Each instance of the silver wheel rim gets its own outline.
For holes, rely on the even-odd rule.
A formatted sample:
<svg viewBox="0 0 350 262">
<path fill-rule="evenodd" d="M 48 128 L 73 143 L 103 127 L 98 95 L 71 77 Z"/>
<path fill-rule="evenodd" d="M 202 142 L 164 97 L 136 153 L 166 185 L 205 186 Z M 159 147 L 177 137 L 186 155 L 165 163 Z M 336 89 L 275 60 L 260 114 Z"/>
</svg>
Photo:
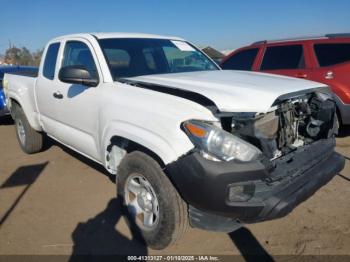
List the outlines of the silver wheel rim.
<svg viewBox="0 0 350 262">
<path fill-rule="evenodd" d="M 16 127 L 18 136 L 20 141 L 22 145 L 25 145 L 25 141 L 26 137 L 25 130 L 23 124 L 21 120 L 17 120 L 16 123 L 17 121 Z"/>
<path fill-rule="evenodd" d="M 137 225 L 142 228 L 146 230 L 152 229 L 156 227 L 159 221 L 159 206 L 157 197 L 153 188 L 149 181 L 143 176 L 139 174 L 131 174 L 128 178 L 125 185 L 124 194 L 124 198 L 129 212 L 133 217 Z"/>
</svg>

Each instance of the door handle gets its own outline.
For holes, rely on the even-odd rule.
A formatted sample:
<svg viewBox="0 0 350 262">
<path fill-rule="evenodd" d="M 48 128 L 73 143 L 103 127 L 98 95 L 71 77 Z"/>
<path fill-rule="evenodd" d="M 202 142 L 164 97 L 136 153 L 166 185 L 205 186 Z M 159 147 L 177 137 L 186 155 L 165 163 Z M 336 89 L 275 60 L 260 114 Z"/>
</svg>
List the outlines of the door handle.
<svg viewBox="0 0 350 262">
<path fill-rule="evenodd" d="M 53 94 L 54 98 L 59 99 L 63 99 L 63 94 L 62 94 L 58 91 L 54 93 Z"/>
<path fill-rule="evenodd" d="M 305 73 L 297 73 L 295 76 L 298 78 L 306 78 L 309 76 Z"/>
<path fill-rule="evenodd" d="M 325 79 L 330 80 L 334 78 L 334 74 L 333 71 L 329 71 L 325 74 L 324 78 L 325 76 Z"/>
</svg>

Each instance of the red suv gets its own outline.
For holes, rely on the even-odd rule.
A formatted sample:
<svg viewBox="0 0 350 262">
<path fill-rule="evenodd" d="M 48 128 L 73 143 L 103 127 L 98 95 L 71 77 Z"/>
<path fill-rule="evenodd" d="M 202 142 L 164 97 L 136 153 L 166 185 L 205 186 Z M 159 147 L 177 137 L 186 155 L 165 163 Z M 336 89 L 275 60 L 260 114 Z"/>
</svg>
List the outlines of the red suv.
<svg viewBox="0 0 350 262">
<path fill-rule="evenodd" d="M 317 37 L 256 42 L 249 46 L 236 50 L 222 60 L 221 67 L 228 70 L 238 70 L 259 71 L 307 79 L 324 83 L 330 86 L 335 94 L 335 98 L 337 105 L 337 112 L 342 124 L 350 124 L 350 34 L 328 34 L 328 35 Z"/>
</svg>

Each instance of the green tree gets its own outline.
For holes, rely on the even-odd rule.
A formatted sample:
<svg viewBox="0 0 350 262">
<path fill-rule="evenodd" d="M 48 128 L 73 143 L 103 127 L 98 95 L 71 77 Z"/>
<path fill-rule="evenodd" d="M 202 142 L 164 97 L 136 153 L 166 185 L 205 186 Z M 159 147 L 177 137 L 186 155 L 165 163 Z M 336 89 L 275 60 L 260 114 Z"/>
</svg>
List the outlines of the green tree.
<svg viewBox="0 0 350 262">
<path fill-rule="evenodd" d="M 27 66 L 29 65 L 33 65 L 33 58 L 31 53 L 26 47 L 22 47 L 22 48 L 19 54 L 20 58 L 19 56 L 19 62 L 18 64 Z"/>
<path fill-rule="evenodd" d="M 4 62 L 8 64 L 18 65 L 31 66 L 39 66 L 40 62 L 44 49 L 39 49 L 36 51 L 32 53 L 28 48 L 24 47 L 20 49 L 15 46 L 12 46 L 5 51 Z"/>
<path fill-rule="evenodd" d="M 41 59 L 44 49 L 44 48 L 40 49 L 36 50 L 38 51 L 33 52 L 32 57 L 33 55 L 33 65 L 35 66 L 39 66 Z"/>
<path fill-rule="evenodd" d="M 20 60 L 20 56 L 21 50 L 18 48 L 14 46 L 9 48 L 8 48 L 5 53 L 5 63 L 10 64 L 18 64 L 19 60 Z"/>
</svg>

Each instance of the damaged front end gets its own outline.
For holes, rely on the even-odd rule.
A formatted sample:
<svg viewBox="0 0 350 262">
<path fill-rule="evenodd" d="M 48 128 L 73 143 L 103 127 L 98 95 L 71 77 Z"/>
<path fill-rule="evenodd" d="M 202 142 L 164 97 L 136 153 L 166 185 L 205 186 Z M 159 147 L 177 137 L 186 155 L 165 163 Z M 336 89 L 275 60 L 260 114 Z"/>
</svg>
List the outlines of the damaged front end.
<svg viewBox="0 0 350 262">
<path fill-rule="evenodd" d="M 264 114 L 246 113 L 236 113 L 231 116 L 227 116 L 221 117 L 222 127 L 227 131 L 258 147 L 262 152 L 266 160 L 275 160 L 303 146 L 311 144 L 316 141 L 333 137 L 337 133 L 336 116 L 336 109 L 335 104 L 330 95 L 318 92 L 314 92 L 280 100 L 277 100 L 269 112 Z"/>
<path fill-rule="evenodd" d="M 315 91 L 299 95 L 280 98 L 267 113 L 262 114 L 250 113 L 222 113 L 218 116 L 221 121 L 222 129 L 230 133 L 239 140 L 235 148 L 238 157 L 216 159 L 211 159 L 199 149 L 192 152 L 167 166 L 167 171 L 171 179 L 189 205 L 190 224 L 195 227 L 219 231 L 229 232 L 238 226 L 238 221 L 246 223 L 252 223 L 279 218 L 288 214 L 298 205 L 307 199 L 344 168 L 344 157 L 334 151 L 335 141 L 335 133 L 337 132 L 335 103 L 330 95 Z M 255 156 L 248 159 L 243 153 L 251 151 L 253 146 L 257 149 L 249 155 Z M 196 131 L 200 136 L 204 130 L 193 128 L 192 132 Z M 212 141 L 224 141 L 226 135 Z M 201 127 L 197 122 L 189 122 L 198 125 L 194 127 Z M 224 149 L 231 148 L 225 144 Z M 192 127 L 184 125 L 188 130 Z M 259 150 L 259 154 L 252 154 Z M 214 152 L 212 149 L 205 152 Z"/>
</svg>

